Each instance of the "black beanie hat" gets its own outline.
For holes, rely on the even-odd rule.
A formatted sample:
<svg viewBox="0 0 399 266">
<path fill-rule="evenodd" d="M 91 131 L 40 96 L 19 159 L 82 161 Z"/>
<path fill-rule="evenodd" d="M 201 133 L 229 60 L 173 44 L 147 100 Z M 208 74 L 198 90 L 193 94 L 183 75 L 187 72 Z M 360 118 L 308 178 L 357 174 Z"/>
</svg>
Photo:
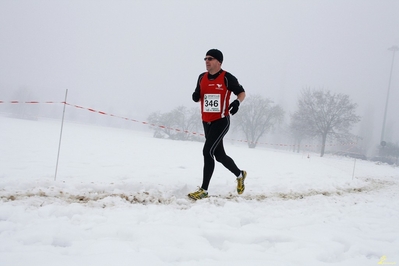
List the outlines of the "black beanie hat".
<svg viewBox="0 0 399 266">
<path fill-rule="evenodd" d="M 223 61 L 223 55 L 221 51 L 217 49 L 212 49 L 210 50 L 205 54 L 211 56 L 218 60 L 221 64 Z"/>
</svg>

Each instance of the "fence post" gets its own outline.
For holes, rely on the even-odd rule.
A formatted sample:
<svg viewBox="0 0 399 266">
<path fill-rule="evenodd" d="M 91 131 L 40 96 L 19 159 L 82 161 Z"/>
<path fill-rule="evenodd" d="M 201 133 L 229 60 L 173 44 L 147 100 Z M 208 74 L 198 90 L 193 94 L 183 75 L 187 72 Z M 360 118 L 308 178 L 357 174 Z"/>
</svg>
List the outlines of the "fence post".
<svg viewBox="0 0 399 266">
<path fill-rule="evenodd" d="M 68 89 L 66 89 L 64 104 L 63 111 L 61 127 L 59 141 L 57 157 L 56 164 L 56 166 L 54 180 L 55 182 L 56 180 L 58 169 L 59 158 L 60 152 L 61 144 L 63 129 L 64 120 L 65 114 L 65 110 L 67 99 L 67 97 Z"/>
</svg>

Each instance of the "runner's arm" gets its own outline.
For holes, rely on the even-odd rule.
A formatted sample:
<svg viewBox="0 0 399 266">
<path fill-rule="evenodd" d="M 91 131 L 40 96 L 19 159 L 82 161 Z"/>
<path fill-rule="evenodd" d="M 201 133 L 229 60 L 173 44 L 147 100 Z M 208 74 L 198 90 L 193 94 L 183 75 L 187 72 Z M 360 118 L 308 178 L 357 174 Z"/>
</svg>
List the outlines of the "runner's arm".
<svg viewBox="0 0 399 266">
<path fill-rule="evenodd" d="M 194 102 L 198 102 L 200 99 L 200 82 L 204 74 L 201 74 L 198 79 L 197 82 L 197 84 L 195 90 L 192 95 L 192 98 Z"/>
<path fill-rule="evenodd" d="M 237 99 L 241 102 L 244 100 L 246 95 L 243 86 L 238 82 L 237 78 L 230 73 L 228 72 L 227 71 L 225 77 L 226 81 L 226 85 L 228 89 L 232 91 L 236 96 L 237 94 Z"/>
</svg>

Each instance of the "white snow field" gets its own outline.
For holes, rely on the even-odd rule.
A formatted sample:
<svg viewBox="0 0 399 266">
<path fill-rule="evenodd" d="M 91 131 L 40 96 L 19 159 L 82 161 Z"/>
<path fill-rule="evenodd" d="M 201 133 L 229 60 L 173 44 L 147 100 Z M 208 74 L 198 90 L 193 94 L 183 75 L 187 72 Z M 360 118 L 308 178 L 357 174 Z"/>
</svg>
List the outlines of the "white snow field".
<svg viewBox="0 0 399 266">
<path fill-rule="evenodd" d="M 202 182 L 202 143 L 176 141 L 153 138 L 150 131 L 113 128 L 65 122 L 64 127 L 57 178 L 54 177 L 61 121 L 55 120 L 27 121 L 0 116 L 0 265 L 58 265 L 152 265 L 351 265 L 399 264 L 399 167 L 358 160 L 327 155 L 322 158 L 313 153 L 295 153 L 263 146 L 251 150 L 241 143 L 225 142 L 226 150 L 240 168 L 248 171 L 245 194 L 238 196 L 235 191 L 235 177 L 218 163 L 209 190 L 212 197 L 194 202 L 185 196 L 196 189 Z"/>
</svg>

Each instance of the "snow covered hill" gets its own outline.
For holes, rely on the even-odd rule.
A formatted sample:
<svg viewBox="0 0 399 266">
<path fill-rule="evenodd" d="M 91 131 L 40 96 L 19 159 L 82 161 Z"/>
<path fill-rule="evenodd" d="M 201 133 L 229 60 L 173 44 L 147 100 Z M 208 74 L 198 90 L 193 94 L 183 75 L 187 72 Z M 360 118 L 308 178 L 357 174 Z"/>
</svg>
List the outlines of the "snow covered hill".
<svg viewBox="0 0 399 266">
<path fill-rule="evenodd" d="M 241 144 L 225 143 L 226 151 L 248 175 L 245 194 L 238 196 L 235 192 L 235 177 L 218 163 L 210 187 L 210 198 L 194 202 L 185 196 L 201 184 L 202 170 L 202 143 L 154 139 L 151 133 L 66 122 L 64 128 L 57 177 L 54 181 L 56 160 L 60 130 L 60 121 L 50 120 L 29 121 L 0 117 L 0 265 L 248 265 L 375 265 L 381 262 L 399 262 L 399 217 L 398 168 L 366 161 L 330 156 L 321 158 L 316 154 L 301 154 L 261 147 L 250 149 Z"/>
</svg>

